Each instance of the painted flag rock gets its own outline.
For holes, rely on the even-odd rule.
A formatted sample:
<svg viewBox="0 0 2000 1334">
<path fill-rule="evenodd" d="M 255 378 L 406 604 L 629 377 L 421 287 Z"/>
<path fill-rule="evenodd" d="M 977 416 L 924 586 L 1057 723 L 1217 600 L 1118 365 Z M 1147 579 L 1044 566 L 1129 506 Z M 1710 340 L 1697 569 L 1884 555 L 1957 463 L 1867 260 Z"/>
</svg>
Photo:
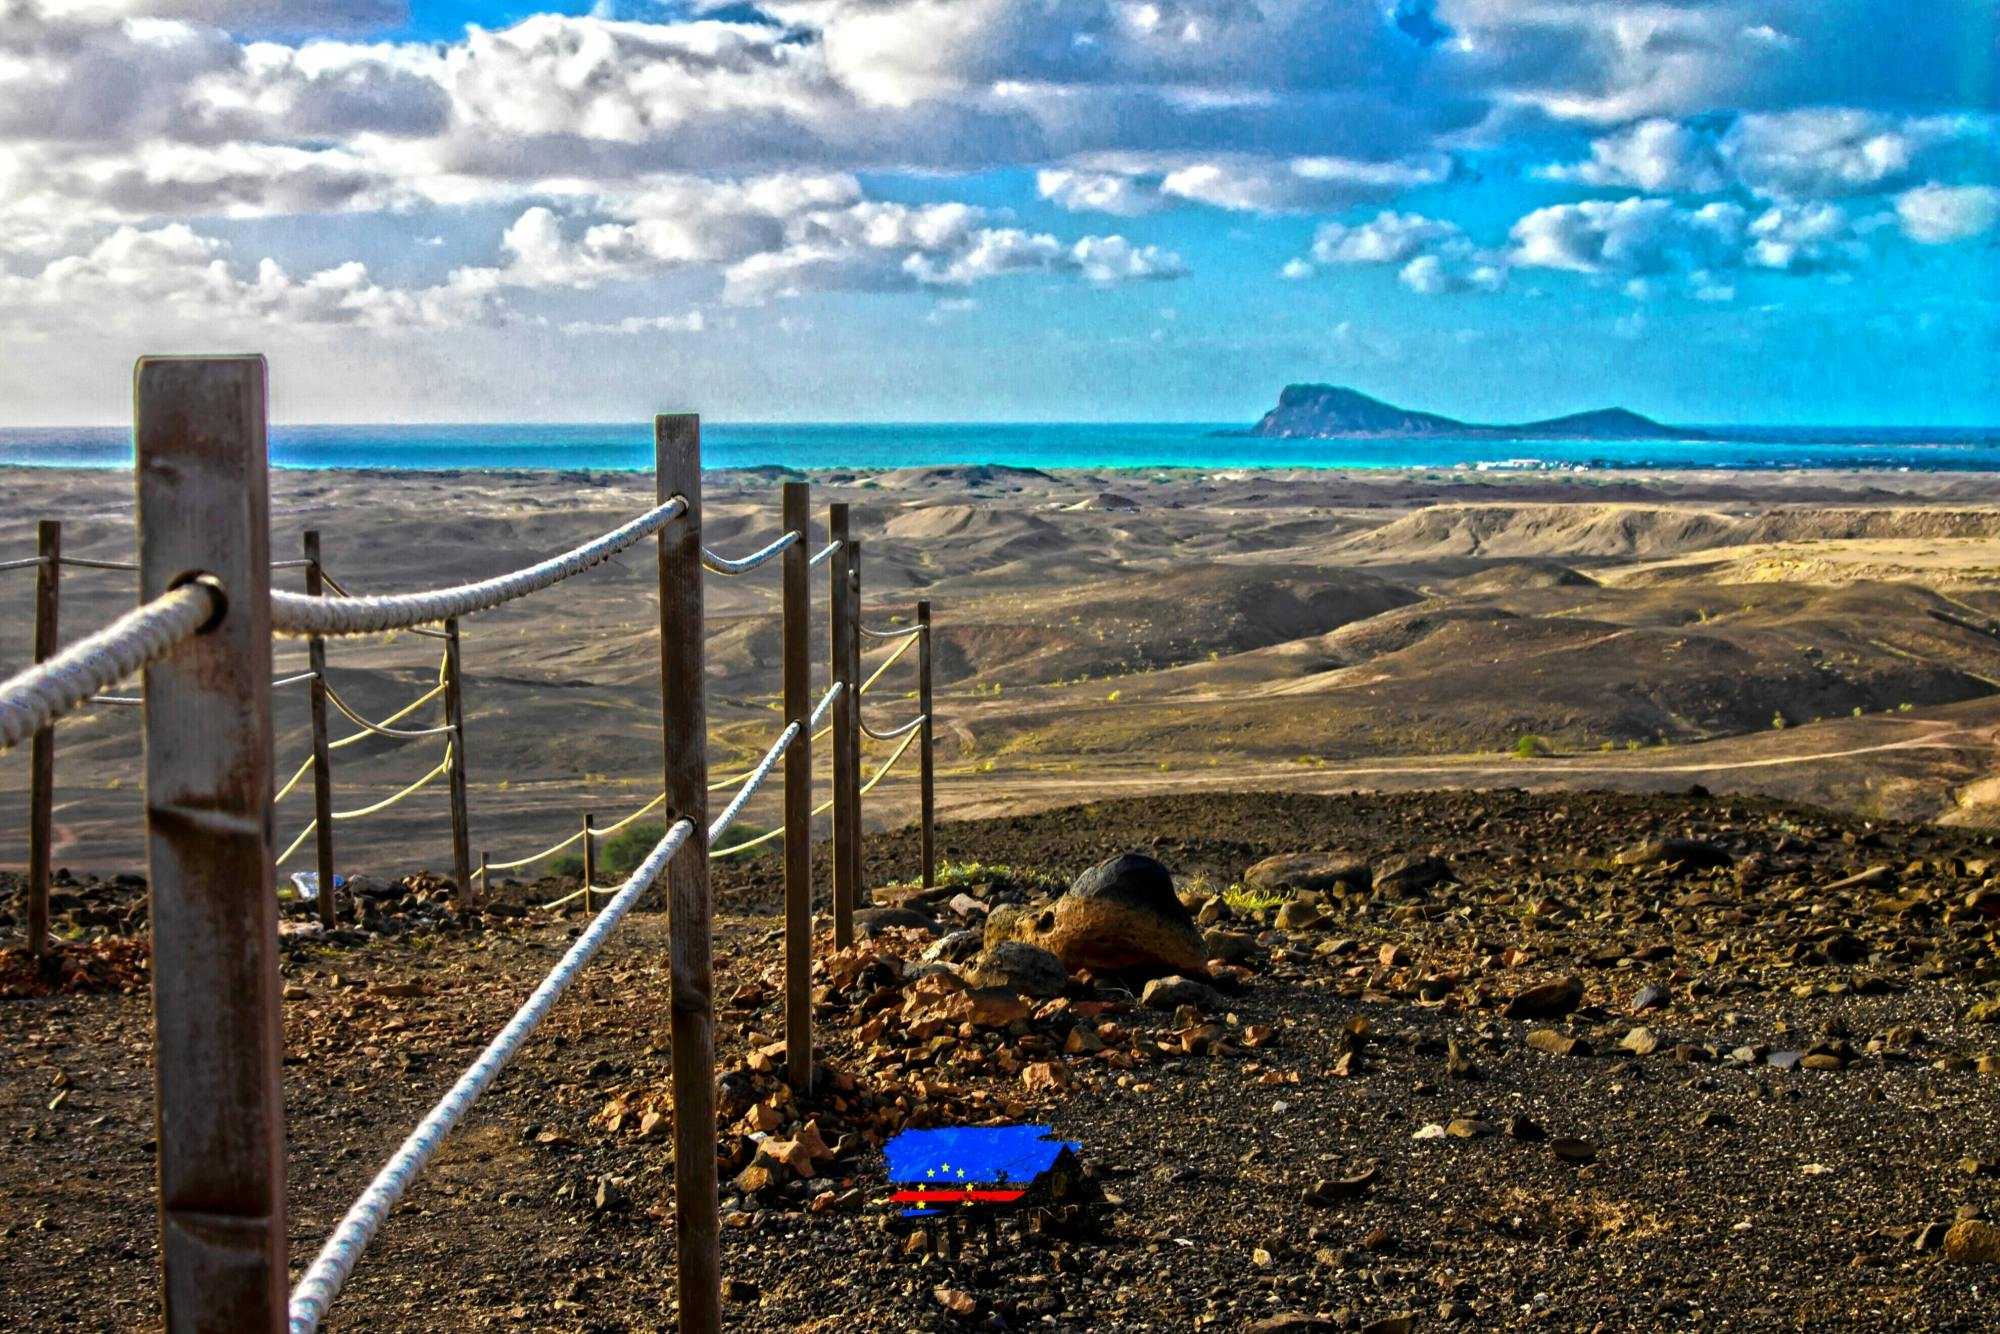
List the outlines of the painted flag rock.
<svg viewBox="0 0 2000 1334">
<path fill-rule="evenodd" d="M 1093 1202 L 1101 1196 L 1084 1177 L 1076 1155 L 1082 1146 L 1056 1138 L 1049 1127 L 1029 1125 L 905 1130 L 883 1146 L 889 1166 L 890 1200 L 906 1218 L 926 1218 L 952 1211 L 1004 1211 L 1032 1207 L 1054 1209 Z"/>
</svg>

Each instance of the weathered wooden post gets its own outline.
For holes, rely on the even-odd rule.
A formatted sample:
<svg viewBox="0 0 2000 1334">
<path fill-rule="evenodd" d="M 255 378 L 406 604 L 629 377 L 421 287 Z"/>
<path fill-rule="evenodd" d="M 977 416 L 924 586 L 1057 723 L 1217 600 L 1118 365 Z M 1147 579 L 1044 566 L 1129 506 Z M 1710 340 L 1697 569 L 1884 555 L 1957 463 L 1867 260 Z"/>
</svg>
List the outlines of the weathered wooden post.
<svg viewBox="0 0 2000 1334">
<path fill-rule="evenodd" d="M 319 884 L 318 913 L 321 924 L 329 930 L 337 925 L 334 859 L 334 821 L 332 815 L 332 781 L 327 726 L 326 652 L 324 638 L 316 635 L 309 638 L 310 702 L 314 788 L 316 864 Z M 324 594 L 320 533 L 309 529 L 304 536 L 306 594 L 317 597 Z"/>
<path fill-rule="evenodd" d="M 851 727 L 847 738 L 848 790 L 853 794 L 848 810 L 849 827 L 846 841 L 850 912 L 869 903 L 869 890 L 866 884 L 861 840 L 862 826 L 861 764 L 863 715 L 861 693 L 863 679 L 860 664 L 862 623 L 864 618 L 861 588 L 861 542 L 857 538 L 848 543 L 849 613 L 849 638 L 846 648 L 849 680 L 854 683 L 855 698 L 850 717 Z"/>
<path fill-rule="evenodd" d="M 272 836 L 272 733 L 265 363 L 261 356 L 140 359 L 135 378 L 140 597 L 151 600 L 200 575 L 220 582 L 219 615 L 202 634 L 175 647 L 146 670 L 143 681 L 147 830 L 155 1022 L 156 1133 L 165 1329 L 173 1332 L 280 1331 L 287 1327 L 285 1157 L 280 1069 L 282 1037 Z"/>
<path fill-rule="evenodd" d="M 476 901 L 490 900 L 492 891 L 489 863 L 489 853 L 485 850 L 480 851 L 480 863 L 478 879 L 479 885 Z"/>
<path fill-rule="evenodd" d="M 459 623 L 456 617 L 446 619 L 446 685 L 445 700 L 451 761 L 448 774 L 452 828 L 452 846 L 456 901 L 461 908 L 470 903 L 470 846 L 466 783 L 466 740 L 462 706 L 462 673 Z"/>
<path fill-rule="evenodd" d="M 594 841 L 594 813 L 587 812 L 583 815 L 582 834 L 582 875 L 583 889 L 582 898 L 583 910 L 586 917 L 595 912 L 592 889 L 597 877 L 596 852 Z"/>
<path fill-rule="evenodd" d="M 693 831 L 668 867 L 671 986 L 670 1019 L 675 1157 L 676 1279 L 680 1328 L 686 1334 L 713 1334 L 720 1329 L 720 1264 L 713 1035 L 712 929 L 708 853 L 701 476 L 699 418 L 689 413 L 656 417 L 657 501 L 683 496 L 687 509 L 662 529 L 658 538 L 666 827 L 686 818 Z"/>
<path fill-rule="evenodd" d="M 933 638 L 930 601 L 921 599 L 917 605 L 919 669 L 919 705 L 922 721 L 920 728 L 920 837 L 921 883 L 926 888 L 935 886 L 936 880 L 933 732 Z"/>
<path fill-rule="evenodd" d="M 30 954 L 39 960 L 48 950 L 48 899 L 52 857 L 54 761 L 55 732 L 53 722 L 34 733 L 31 752 L 30 845 L 27 915 Z M 39 524 L 34 639 L 34 659 L 39 664 L 59 651 L 60 521 L 43 519 Z"/>
<path fill-rule="evenodd" d="M 829 505 L 829 539 L 838 546 L 831 558 L 829 667 L 831 679 L 844 687 L 834 703 L 830 756 L 833 783 L 832 842 L 833 899 L 836 948 L 844 948 L 853 942 L 854 887 L 849 853 L 853 826 L 849 817 L 857 802 L 853 772 L 848 763 L 850 745 L 859 716 L 857 692 L 848 651 L 854 637 L 853 583 L 848 572 L 852 546 L 848 539 L 849 511 L 845 502 Z"/>
<path fill-rule="evenodd" d="M 812 806 L 809 552 L 810 486 L 803 482 L 785 482 L 782 487 L 782 529 L 798 536 L 783 556 L 782 578 L 783 702 L 786 722 L 801 729 L 786 753 L 784 786 L 786 1047 L 788 1080 L 795 1092 L 803 1096 L 810 1089 L 812 1058 L 811 989 L 812 910 L 811 841 Z"/>
</svg>

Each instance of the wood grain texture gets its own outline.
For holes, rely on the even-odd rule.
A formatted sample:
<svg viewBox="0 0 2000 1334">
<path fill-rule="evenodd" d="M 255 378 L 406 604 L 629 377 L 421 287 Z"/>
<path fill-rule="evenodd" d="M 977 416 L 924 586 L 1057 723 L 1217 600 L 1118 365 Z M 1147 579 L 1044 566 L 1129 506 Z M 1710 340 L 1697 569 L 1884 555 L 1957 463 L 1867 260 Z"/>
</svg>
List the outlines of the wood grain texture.
<svg viewBox="0 0 2000 1334">
<path fill-rule="evenodd" d="M 171 1332 L 279 1330 L 285 1326 L 287 1292 L 280 998 L 271 824 L 273 802 L 265 367 L 262 357 L 142 359 L 136 373 L 136 439 L 141 596 L 150 600 L 200 574 L 219 580 L 227 601 L 215 624 L 150 666 L 143 679 L 147 826 L 156 1032 L 157 1151 L 165 1327 Z"/>
</svg>

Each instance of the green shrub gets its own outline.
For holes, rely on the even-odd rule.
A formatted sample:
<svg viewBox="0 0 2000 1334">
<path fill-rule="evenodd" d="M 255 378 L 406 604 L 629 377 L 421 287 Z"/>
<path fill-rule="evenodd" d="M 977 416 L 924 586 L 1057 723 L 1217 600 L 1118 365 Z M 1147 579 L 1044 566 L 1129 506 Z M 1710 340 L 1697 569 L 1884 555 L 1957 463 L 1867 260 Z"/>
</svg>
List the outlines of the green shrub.
<svg viewBox="0 0 2000 1334">
<path fill-rule="evenodd" d="M 544 876 L 552 877 L 580 879 L 583 871 L 583 862 L 580 854 L 564 853 L 552 856 L 542 863 L 542 872 Z"/>
<path fill-rule="evenodd" d="M 1514 743 L 1513 752 L 1518 758 L 1539 758 L 1548 756 L 1553 752 L 1546 739 L 1533 735 L 1523 735 Z"/>
<path fill-rule="evenodd" d="M 1787 721 L 1781 711 L 1775 713 L 1771 725 L 1774 730 L 1784 730 L 1787 725 Z"/>
</svg>

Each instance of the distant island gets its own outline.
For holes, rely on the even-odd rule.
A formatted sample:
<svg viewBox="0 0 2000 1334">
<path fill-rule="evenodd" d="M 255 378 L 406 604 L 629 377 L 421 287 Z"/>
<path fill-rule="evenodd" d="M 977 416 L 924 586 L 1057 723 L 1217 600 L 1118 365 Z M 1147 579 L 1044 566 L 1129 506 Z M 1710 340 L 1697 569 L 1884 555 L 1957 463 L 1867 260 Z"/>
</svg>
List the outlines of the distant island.
<svg viewBox="0 0 2000 1334">
<path fill-rule="evenodd" d="M 1622 408 L 1601 409 L 1520 424 L 1504 425 L 1470 423 L 1435 414 L 1401 408 L 1349 388 L 1322 384 L 1292 384 L 1283 389 L 1278 404 L 1251 429 L 1249 435 L 1270 438 L 1299 439 L 1362 437 L 1444 436 L 1490 438 L 1622 440 L 1639 439 L 1698 439 L 1703 432 L 1668 426 Z"/>
</svg>

